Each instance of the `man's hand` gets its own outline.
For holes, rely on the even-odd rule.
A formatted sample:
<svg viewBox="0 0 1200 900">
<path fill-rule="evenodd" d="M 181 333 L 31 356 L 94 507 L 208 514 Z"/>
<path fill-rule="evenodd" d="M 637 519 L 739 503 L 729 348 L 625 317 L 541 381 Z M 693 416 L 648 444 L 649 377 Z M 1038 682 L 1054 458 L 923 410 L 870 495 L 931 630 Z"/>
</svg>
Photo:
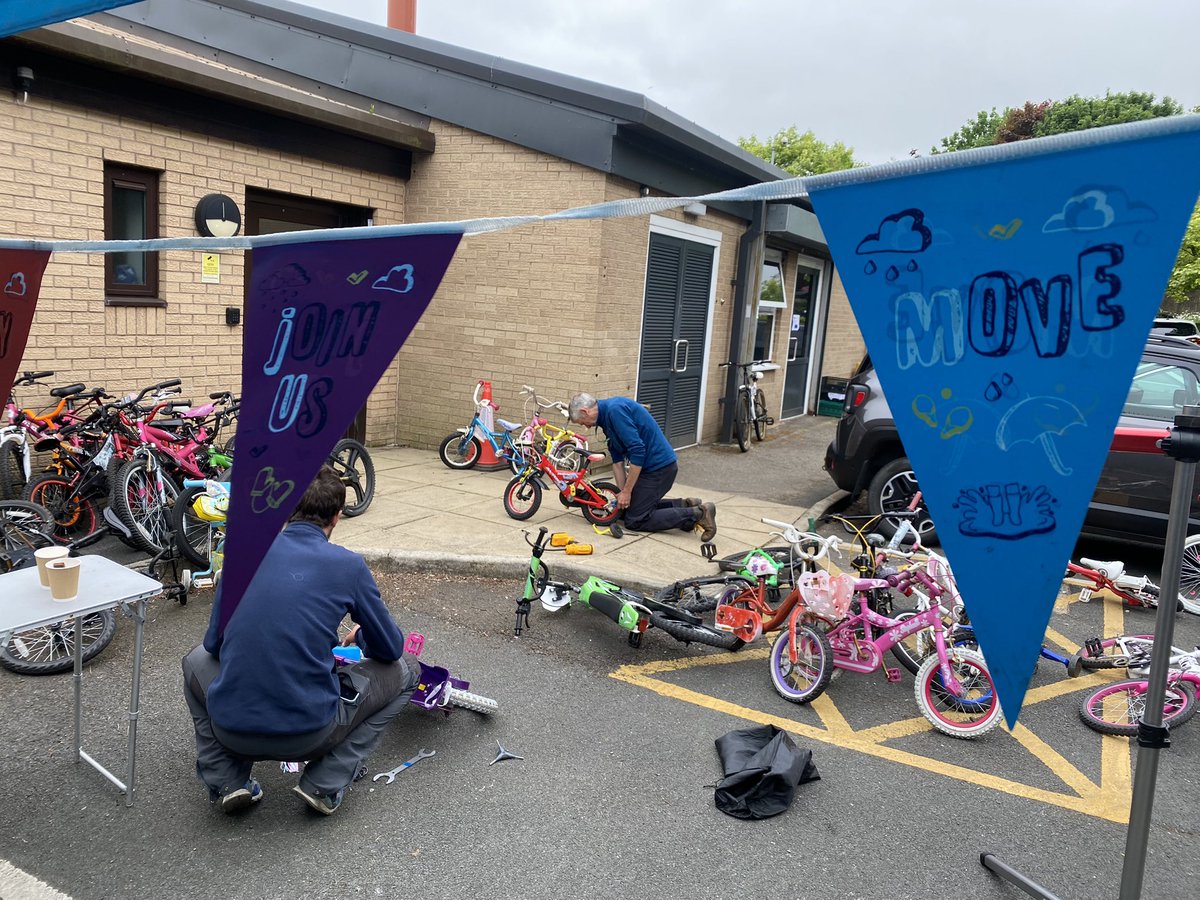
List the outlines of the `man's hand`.
<svg viewBox="0 0 1200 900">
<path fill-rule="evenodd" d="M 340 642 L 340 646 L 348 646 L 356 643 L 361 627 L 360 625 L 355 624 Z"/>
<path fill-rule="evenodd" d="M 618 509 L 624 510 L 628 508 L 631 502 L 631 491 L 627 489 L 620 491 L 617 496 Z"/>
</svg>

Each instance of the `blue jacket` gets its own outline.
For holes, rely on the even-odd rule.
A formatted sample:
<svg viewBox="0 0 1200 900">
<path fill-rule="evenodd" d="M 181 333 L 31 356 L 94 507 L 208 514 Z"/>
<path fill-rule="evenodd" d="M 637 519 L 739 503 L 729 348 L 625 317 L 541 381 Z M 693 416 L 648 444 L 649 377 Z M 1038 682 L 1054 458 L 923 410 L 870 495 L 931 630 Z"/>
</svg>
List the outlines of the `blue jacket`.
<svg viewBox="0 0 1200 900">
<path fill-rule="evenodd" d="M 274 541 L 222 634 L 218 635 L 221 596 L 219 589 L 203 643 L 206 650 L 220 659 L 220 672 L 209 688 L 206 705 L 213 722 L 227 731 L 277 735 L 304 734 L 327 726 L 335 716 L 340 692 L 331 649 L 339 642 L 337 627 L 347 613 L 361 628 L 358 642 L 366 656 L 385 662 L 400 659 L 405 638 L 385 607 L 374 579 L 362 556 L 330 542 L 317 524 L 299 522 L 290 524 Z"/>
<path fill-rule="evenodd" d="M 652 472 L 676 462 L 677 457 L 658 424 L 646 408 L 633 400 L 623 397 L 598 400 L 597 425 L 604 430 L 613 462 L 617 463 L 627 460 L 630 464 L 640 466 L 643 471 Z"/>
</svg>

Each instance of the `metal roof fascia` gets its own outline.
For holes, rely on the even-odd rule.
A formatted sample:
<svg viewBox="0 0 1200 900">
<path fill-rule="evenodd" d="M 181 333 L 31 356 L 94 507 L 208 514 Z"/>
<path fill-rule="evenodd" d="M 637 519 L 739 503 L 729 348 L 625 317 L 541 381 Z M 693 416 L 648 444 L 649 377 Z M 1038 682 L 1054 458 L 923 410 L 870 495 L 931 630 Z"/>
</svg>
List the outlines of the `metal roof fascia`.
<svg viewBox="0 0 1200 900">
<path fill-rule="evenodd" d="M 553 135 L 579 126 L 589 117 L 607 118 L 649 131 L 710 162 L 716 162 L 746 176 L 748 183 L 791 177 L 786 173 L 640 94 L 459 47 L 423 37 L 286 2 L 263 3 L 252 0 L 224 0 L 219 4 L 201 0 L 149 0 L 104 15 L 143 22 L 157 29 L 206 43 L 251 59 L 264 59 L 273 65 L 454 124 L 524 144 L 605 171 L 624 174 L 611 168 L 612 151 L 599 152 L 587 142 L 599 136 L 590 128 L 590 138 L 557 142 Z M 504 128 L 505 111 L 486 92 L 508 87 L 514 92 L 502 95 L 510 103 L 522 94 L 536 95 L 526 101 L 548 103 L 556 112 L 539 116 L 521 115 L 521 129 Z M 433 69 L 419 90 L 399 93 L 394 78 L 371 76 L 375 68 L 363 60 L 376 55 L 389 62 L 406 64 L 410 76 L 424 67 Z M 465 90 L 444 94 L 439 76 L 458 75 L 464 82 L 481 81 L 486 94 L 471 102 Z M 279 31 L 272 33 L 256 26 L 230 27 L 228 11 L 240 12 L 255 23 L 274 24 Z M 569 113 L 574 121 L 544 133 L 539 130 L 555 114 Z M 295 39 L 303 31 L 311 36 L 306 52 L 295 53 Z M 266 34 L 285 40 L 264 40 Z"/>
</svg>

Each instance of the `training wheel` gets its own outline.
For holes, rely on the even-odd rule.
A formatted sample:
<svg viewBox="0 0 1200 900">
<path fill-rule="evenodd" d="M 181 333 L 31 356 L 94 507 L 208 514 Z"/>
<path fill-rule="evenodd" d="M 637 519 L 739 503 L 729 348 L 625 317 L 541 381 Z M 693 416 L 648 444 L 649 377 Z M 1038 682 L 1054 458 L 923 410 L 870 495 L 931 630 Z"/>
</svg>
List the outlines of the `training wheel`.
<svg viewBox="0 0 1200 900">
<path fill-rule="evenodd" d="M 717 550 L 715 544 L 711 542 L 702 542 L 700 548 L 701 554 L 706 560 L 711 561 L 715 558 Z"/>
</svg>

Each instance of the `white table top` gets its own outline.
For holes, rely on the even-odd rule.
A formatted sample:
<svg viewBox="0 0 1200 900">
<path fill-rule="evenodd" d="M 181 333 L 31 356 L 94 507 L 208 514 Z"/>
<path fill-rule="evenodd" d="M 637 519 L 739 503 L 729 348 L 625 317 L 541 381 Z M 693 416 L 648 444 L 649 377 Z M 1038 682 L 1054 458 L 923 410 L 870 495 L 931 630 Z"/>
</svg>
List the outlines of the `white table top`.
<svg viewBox="0 0 1200 900">
<path fill-rule="evenodd" d="M 0 575 L 0 634 L 25 630 L 61 621 L 67 618 L 99 611 L 154 596 L 162 590 L 161 583 L 102 556 L 81 556 L 80 593 L 74 601 L 56 601 L 51 598 L 49 590 L 41 586 L 36 566 Z"/>
</svg>

